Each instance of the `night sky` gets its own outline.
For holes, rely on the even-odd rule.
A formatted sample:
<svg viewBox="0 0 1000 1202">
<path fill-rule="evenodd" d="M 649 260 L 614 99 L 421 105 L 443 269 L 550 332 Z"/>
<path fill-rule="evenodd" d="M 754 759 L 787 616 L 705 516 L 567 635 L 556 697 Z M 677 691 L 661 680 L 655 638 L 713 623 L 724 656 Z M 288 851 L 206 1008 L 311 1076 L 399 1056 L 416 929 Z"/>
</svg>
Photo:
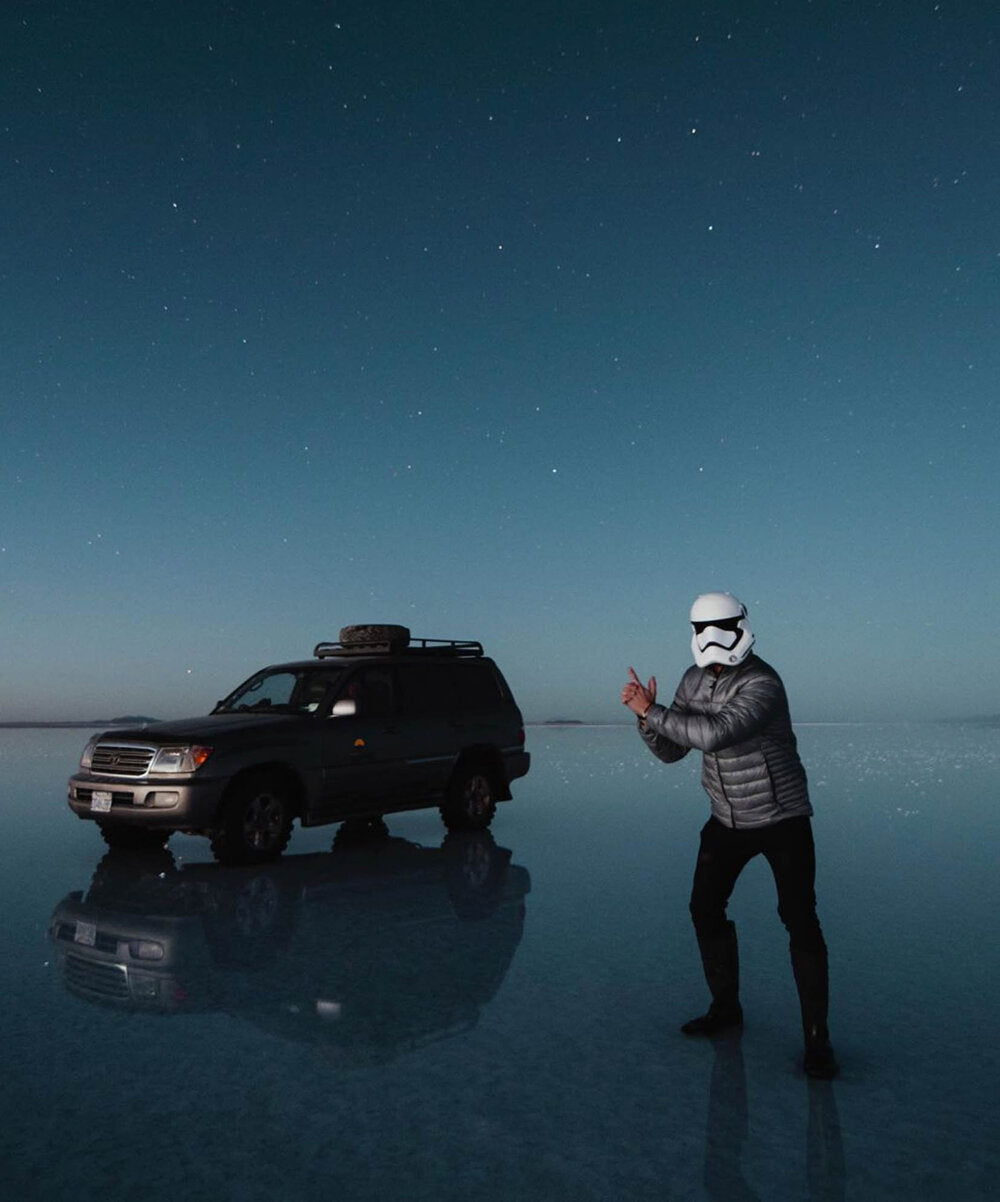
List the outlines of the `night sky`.
<svg viewBox="0 0 1000 1202">
<path fill-rule="evenodd" d="M 6 2 L 1 9 L 0 204 L 0 719 L 199 713 L 263 663 L 304 656 L 348 622 L 401 621 L 419 635 L 481 639 L 503 667 L 528 718 L 626 718 L 617 698 L 630 662 L 669 691 L 690 660 L 687 609 L 697 592 L 729 588 L 749 604 L 761 655 L 782 670 L 798 720 L 913 720 L 1000 712 L 997 452 L 1000 369 L 1000 79 L 997 8 L 984 3 L 601 3 L 114 0 Z"/>
</svg>

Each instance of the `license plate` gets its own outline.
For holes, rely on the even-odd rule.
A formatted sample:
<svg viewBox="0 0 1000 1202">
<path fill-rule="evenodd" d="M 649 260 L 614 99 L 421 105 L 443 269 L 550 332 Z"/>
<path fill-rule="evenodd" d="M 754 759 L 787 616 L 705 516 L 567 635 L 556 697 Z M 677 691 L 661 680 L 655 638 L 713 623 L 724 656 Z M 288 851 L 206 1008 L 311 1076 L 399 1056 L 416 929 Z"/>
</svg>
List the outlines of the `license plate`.
<svg viewBox="0 0 1000 1202">
<path fill-rule="evenodd" d="M 77 921 L 75 926 L 74 941 L 79 944 L 92 947 L 96 945 L 96 937 L 97 931 L 96 924 L 84 921 Z"/>
<path fill-rule="evenodd" d="M 112 793 L 105 791 L 93 791 L 91 799 L 91 804 L 90 808 L 92 812 L 101 813 L 109 813 L 112 807 Z"/>
</svg>

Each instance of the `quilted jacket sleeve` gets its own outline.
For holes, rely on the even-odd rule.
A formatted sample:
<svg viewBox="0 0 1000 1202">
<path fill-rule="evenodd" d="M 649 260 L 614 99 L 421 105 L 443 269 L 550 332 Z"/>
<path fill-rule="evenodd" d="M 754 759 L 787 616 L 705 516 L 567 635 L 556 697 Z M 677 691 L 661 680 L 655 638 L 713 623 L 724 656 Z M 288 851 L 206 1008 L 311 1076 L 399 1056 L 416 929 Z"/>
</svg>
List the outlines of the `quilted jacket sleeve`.
<svg viewBox="0 0 1000 1202">
<path fill-rule="evenodd" d="M 670 763 L 680 760 L 687 754 L 690 748 L 686 746 L 682 746 L 668 738 L 651 730 L 648 725 L 639 724 L 639 732 L 645 743 L 656 757 L 665 762 Z"/>
<path fill-rule="evenodd" d="M 653 704 L 646 716 L 644 737 L 651 747 L 650 738 L 657 738 L 686 749 L 695 748 L 705 752 L 715 752 L 744 742 L 759 734 L 783 706 L 783 688 L 779 679 L 771 674 L 755 674 L 714 713 L 692 712 L 685 707 L 683 679 L 673 703 L 668 707 Z"/>
<path fill-rule="evenodd" d="M 640 721 L 638 727 L 640 735 L 653 754 L 661 760 L 668 763 L 677 762 L 690 751 L 691 744 L 680 744 L 650 725 L 649 720 L 655 710 L 662 710 L 666 708 L 654 704 L 647 713 L 645 720 Z M 683 678 L 675 696 L 673 706 L 684 705 L 683 694 L 684 683 Z"/>
</svg>

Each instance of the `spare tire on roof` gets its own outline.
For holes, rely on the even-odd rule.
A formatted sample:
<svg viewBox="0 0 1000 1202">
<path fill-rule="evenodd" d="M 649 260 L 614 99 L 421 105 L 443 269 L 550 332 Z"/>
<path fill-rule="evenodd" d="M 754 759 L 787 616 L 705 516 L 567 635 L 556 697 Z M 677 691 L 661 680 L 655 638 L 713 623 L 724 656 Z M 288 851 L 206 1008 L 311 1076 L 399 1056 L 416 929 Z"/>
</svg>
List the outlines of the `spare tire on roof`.
<svg viewBox="0 0 1000 1202">
<path fill-rule="evenodd" d="M 387 624 L 370 624 L 366 625 L 353 625 L 344 627 L 340 630 L 339 641 L 343 647 L 383 645 L 408 646 L 410 639 L 410 630 L 406 626 Z"/>
</svg>

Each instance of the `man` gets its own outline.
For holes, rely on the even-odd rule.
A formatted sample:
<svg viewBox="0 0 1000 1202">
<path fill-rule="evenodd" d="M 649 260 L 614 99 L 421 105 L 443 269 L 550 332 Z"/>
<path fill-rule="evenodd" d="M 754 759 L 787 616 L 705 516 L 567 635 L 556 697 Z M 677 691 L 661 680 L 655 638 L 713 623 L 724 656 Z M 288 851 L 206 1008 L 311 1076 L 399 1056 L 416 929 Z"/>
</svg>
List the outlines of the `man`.
<svg viewBox="0 0 1000 1202">
<path fill-rule="evenodd" d="M 838 1072 L 827 1029 L 828 981 L 827 950 L 815 908 L 815 860 L 806 775 L 798 755 L 783 684 L 776 671 L 751 652 L 754 642 L 745 606 L 730 594 L 715 592 L 698 596 L 691 609 L 693 666 L 685 672 L 670 706 L 657 704 L 655 676 L 644 686 L 631 667 L 621 700 L 637 716 L 642 737 L 654 755 L 666 762 L 677 762 L 693 748 L 703 752 L 702 783 L 710 798 L 712 815 L 702 830 L 690 908 L 711 1000 L 707 1013 L 684 1024 L 685 1034 L 707 1036 L 742 1027 L 743 1014 L 739 999 L 738 947 L 734 924 L 726 918 L 726 908 L 738 876 L 750 859 L 762 853 L 771 867 L 777 888 L 779 915 L 789 934 L 791 961 L 801 1007 L 805 1044 L 804 1069 L 809 1076 L 830 1079 Z"/>
</svg>

